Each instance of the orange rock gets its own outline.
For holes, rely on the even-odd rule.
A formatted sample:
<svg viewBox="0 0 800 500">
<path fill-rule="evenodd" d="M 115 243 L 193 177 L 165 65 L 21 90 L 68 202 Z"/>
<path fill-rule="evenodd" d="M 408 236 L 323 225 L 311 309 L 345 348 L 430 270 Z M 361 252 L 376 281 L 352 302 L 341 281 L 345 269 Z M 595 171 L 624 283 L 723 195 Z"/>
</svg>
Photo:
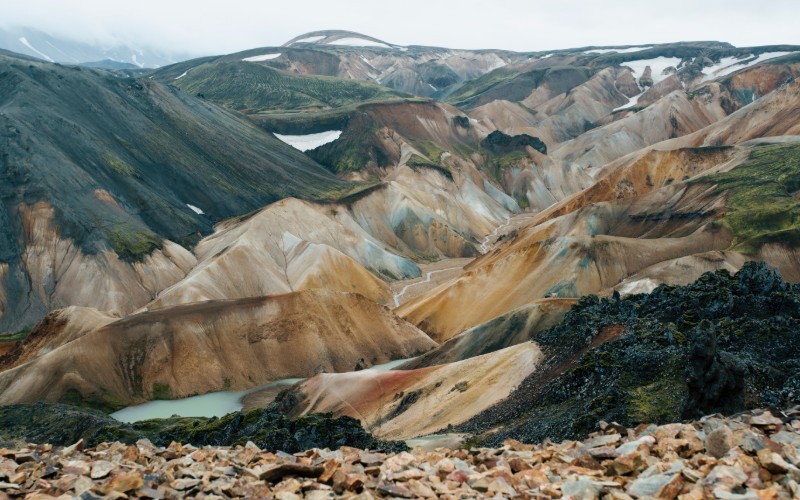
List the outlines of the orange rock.
<svg viewBox="0 0 800 500">
<path fill-rule="evenodd" d="M 111 479 L 105 484 L 103 489 L 106 494 L 113 492 L 118 492 L 123 493 L 138 489 L 144 485 L 144 480 L 140 473 L 136 472 L 124 474 Z"/>
</svg>

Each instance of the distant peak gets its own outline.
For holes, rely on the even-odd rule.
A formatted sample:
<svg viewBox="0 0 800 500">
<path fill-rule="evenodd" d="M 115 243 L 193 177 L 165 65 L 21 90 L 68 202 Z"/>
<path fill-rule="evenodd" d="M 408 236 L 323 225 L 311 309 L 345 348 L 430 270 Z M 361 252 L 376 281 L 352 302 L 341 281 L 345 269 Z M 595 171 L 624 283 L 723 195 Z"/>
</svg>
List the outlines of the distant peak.
<svg viewBox="0 0 800 500">
<path fill-rule="evenodd" d="M 298 44 L 307 44 L 342 46 L 367 47 L 396 48 L 404 48 L 367 35 L 351 31 L 341 30 L 321 30 L 306 33 L 296 37 L 282 45 L 285 46 L 290 46 Z"/>
</svg>

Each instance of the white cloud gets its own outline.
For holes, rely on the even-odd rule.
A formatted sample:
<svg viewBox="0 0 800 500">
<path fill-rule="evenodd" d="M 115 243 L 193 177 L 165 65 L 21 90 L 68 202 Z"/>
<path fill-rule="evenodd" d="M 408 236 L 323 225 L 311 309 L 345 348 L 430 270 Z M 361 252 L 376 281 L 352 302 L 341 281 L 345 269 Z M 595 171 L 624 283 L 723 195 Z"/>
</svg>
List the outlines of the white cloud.
<svg viewBox="0 0 800 500">
<path fill-rule="evenodd" d="M 225 53 L 262 46 L 279 45 L 301 33 L 322 29 L 346 29 L 360 32 L 401 45 L 415 44 L 467 48 L 502 48 L 514 50 L 543 50 L 591 45 L 642 44 L 687 40 L 722 40 L 741 46 L 800 42 L 795 24 L 797 9 L 796 0 L 770 0 L 767 9 L 761 0 L 674 0 L 666 4 L 636 0 L 611 1 L 579 0 L 509 0 L 494 2 L 471 0 L 407 0 L 393 5 L 390 11 L 371 0 L 309 0 L 287 4 L 282 1 L 228 0 L 224 2 L 204 0 L 140 0 L 134 3 L 115 0 L 0 0 L 1 24 L 30 26 L 83 40 L 90 39 L 109 44 L 119 40 L 195 53 Z"/>
</svg>

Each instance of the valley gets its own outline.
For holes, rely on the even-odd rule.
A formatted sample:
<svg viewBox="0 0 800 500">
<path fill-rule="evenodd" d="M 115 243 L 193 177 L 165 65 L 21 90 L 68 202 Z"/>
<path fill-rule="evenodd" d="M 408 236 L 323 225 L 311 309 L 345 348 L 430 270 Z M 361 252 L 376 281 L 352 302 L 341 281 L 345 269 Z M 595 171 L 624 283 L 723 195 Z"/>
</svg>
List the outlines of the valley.
<svg viewBox="0 0 800 500">
<path fill-rule="evenodd" d="M 283 45 L 186 60 L 132 75 L 120 69 L 75 67 L 0 50 L 0 422 L 0 446 L 12 448 L 24 441 L 103 448 L 105 440 L 136 444 L 128 449 L 163 456 L 171 443 L 238 447 L 235 454 L 344 448 L 281 459 L 339 492 L 382 491 L 381 496 L 420 496 L 360 458 L 361 486 L 342 486 L 325 464 L 346 462 L 349 446 L 399 452 L 374 462 L 397 473 L 425 455 L 403 452 L 409 445 L 473 447 L 454 463 L 478 458 L 502 468 L 506 458 L 485 459 L 490 446 L 509 459 L 508 487 L 470 484 L 473 468 L 440 464 L 439 483 L 463 469 L 463 493 L 544 494 L 544 480 L 510 478 L 560 457 L 581 478 L 611 474 L 595 490 L 621 488 L 637 498 L 648 498 L 642 463 L 621 474 L 617 462 L 639 448 L 621 443 L 655 435 L 641 456 L 663 462 L 702 454 L 710 414 L 777 414 L 773 429 L 737 419 L 734 425 L 786 440 L 770 448 L 788 467 L 744 446 L 736 459 L 771 471 L 731 489 L 749 494 L 772 487 L 788 492 L 800 482 L 797 409 L 800 383 L 800 45 L 737 47 L 725 42 L 688 42 L 523 52 L 400 45 L 351 31 L 327 30 L 298 35 Z M 708 469 L 695 479 L 661 470 L 657 474 L 681 478 L 679 492 L 703 491 Z M 602 424 L 611 449 L 579 444 Z M 555 442 L 572 443 L 523 468 L 522 463 Z M 577 486 L 562 485 L 549 493 L 559 497 Z M 174 491 L 200 493 L 199 482 Z M 54 414 L 74 424 L 59 430 Z"/>
</svg>

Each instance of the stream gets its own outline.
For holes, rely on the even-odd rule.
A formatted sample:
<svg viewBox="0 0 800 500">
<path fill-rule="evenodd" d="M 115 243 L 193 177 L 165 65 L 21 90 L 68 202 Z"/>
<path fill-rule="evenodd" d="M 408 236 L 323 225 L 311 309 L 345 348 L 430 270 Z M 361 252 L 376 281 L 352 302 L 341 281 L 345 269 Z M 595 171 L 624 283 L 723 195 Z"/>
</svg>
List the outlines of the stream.
<svg viewBox="0 0 800 500">
<path fill-rule="evenodd" d="M 449 268 L 427 272 L 426 279 L 422 281 L 415 282 L 404 286 L 400 291 L 394 295 L 393 299 L 395 308 L 400 306 L 400 299 L 410 288 L 428 283 L 430 283 L 432 275 L 439 273 L 450 271 L 454 269 L 460 268 L 462 266 L 458 266 Z"/>
<path fill-rule="evenodd" d="M 502 229 L 509 227 L 511 222 L 512 218 L 511 216 L 507 216 L 504 222 L 496 227 L 493 232 L 486 236 L 482 242 L 480 246 L 481 253 L 486 254 L 491 248 L 492 239 L 497 237 Z"/>
</svg>

